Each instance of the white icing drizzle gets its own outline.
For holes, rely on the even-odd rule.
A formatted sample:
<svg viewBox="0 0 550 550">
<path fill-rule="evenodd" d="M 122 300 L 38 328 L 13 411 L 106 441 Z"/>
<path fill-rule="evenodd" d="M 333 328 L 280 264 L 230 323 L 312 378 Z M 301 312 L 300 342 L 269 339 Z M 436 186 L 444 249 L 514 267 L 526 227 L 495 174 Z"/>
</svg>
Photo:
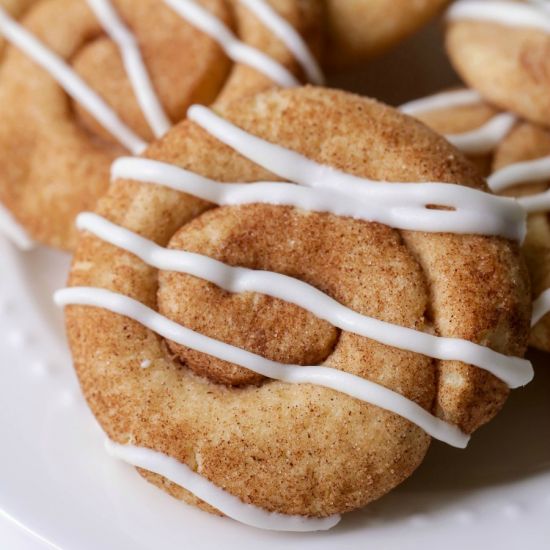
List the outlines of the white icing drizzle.
<svg viewBox="0 0 550 550">
<path fill-rule="evenodd" d="M 517 121 L 517 117 L 510 113 L 502 113 L 495 116 L 478 129 L 460 134 L 445 135 L 445 137 L 459 149 L 468 154 L 481 154 L 490 152 L 504 139 Z M 488 185 L 493 192 L 499 192 L 515 185 L 541 181 L 550 180 L 550 156 L 511 164 L 497 171 L 488 177 Z M 477 103 L 482 100 L 477 91 L 469 94 L 470 90 L 462 90 L 441 93 L 405 104 L 400 109 L 404 112 L 412 115 L 432 110 L 449 108 Z M 517 203 L 528 213 L 541 212 L 550 210 L 550 190 L 545 192 L 516 198 Z"/>
<path fill-rule="evenodd" d="M 188 110 L 188 117 L 217 139 L 250 160 L 279 176 L 297 184 L 314 188 L 332 190 L 360 202 L 369 203 L 378 210 L 373 220 L 396 228 L 430 232 L 450 232 L 460 234 L 475 234 L 498 235 L 521 241 L 525 235 L 525 213 L 515 200 L 496 196 L 482 191 L 453 184 L 436 182 L 418 183 L 382 182 L 355 176 L 315 162 L 296 152 L 264 140 L 248 133 L 222 118 L 206 107 L 195 105 Z M 449 206 L 453 211 L 433 209 L 427 209 L 427 205 Z"/>
<path fill-rule="evenodd" d="M 550 180 L 550 156 L 542 158 L 510 164 L 492 174 L 488 179 L 489 186 L 494 192 L 499 192 L 516 185 Z M 519 197 L 517 201 L 528 213 L 550 211 L 550 190 L 544 192 L 526 196 Z"/>
<path fill-rule="evenodd" d="M 537 298 L 533 304 L 533 308 L 532 321 L 531 326 L 533 327 L 547 315 L 550 311 L 550 289 L 547 289 Z"/>
<path fill-rule="evenodd" d="M 100 288 L 84 287 L 73 287 L 57 291 L 53 297 L 58 306 L 77 305 L 102 308 L 134 320 L 163 337 L 194 350 L 243 367 L 268 378 L 295 384 L 311 384 L 335 390 L 399 415 L 420 427 L 429 435 L 456 447 L 465 448 L 470 437 L 460 431 L 458 427 L 436 417 L 414 402 L 400 394 L 359 376 L 325 366 L 302 366 L 285 364 L 270 360 L 258 355 L 199 333 L 178 324 L 141 303 L 124 295 Z"/>
<path fill-rule="evenodd" d="M 294 278 L 277 273 L 230 266 L 206 256 L 180 250 L 172 250 L 161 247 L 135 233 L 115 224 L 96 214 L 84 213 L 77 218 L 78 228 L 89 232 L 109 243 L 134 254 L 151 266 L 163 270 L 186 273 L 210 282 L 229 292 L 257 292 L 295 304 L 339 328 L 396 348 L 417 353 L 441 360 L 456 360 L 487 370 L 513 388 L 528 384 L 533 376 L 533 368 L 528 360 L 507 356 L 465 339 L 440 337 L 397 325 L 360 314 L 341 304 L 313 286 Z"/>
<path fill-rule="evenodd" d="M 523 183 L 544 181 L 550 179 L 550 155 L 537 159 L 519 162 L 506 166 L 492 174 L 488 179 L 489 186 L 494 192 L 499 192 L 513 186 Z"/>
<path fill-rule="evenodd" d="M 509 113 L 499 113 L 477 129 L 459 134 L 445 134 L 446 139 L 460 150 L 467 154 L 477 155 L 489 153 L 505 138 L 517 121 L 517 117 Z M 409 102 L 400 107 L 401 111 L 412 116 L 427 112 L 472 105 L 483 102 L 482 96 L 478 92 L 471 90 L 455 90 L 444 92 Z"/>
<path fill-rule="evenodd" d="M 35 245 L 34 241 L 33 241 L 22 226 L 17 221 L 11 212 L 0 202 L 0 233 L 4 235 L 15 245 L 22 250 L 31 250 Z"/>
<path fill-rule="evenodd" d="M 482 97 L 477 91 L 468 89 L 459 89 L 442 92 L 422 98 L 417 99 L 406 103 L 400 106 L 399 110 L 404 113 L 413 116 L 418 114 L 427 112 L 447 109 L 457 107 L 468 106 L 477 104 L 483 101 Z"/>
<path fill-rule="evenodd" d="M 105 446 L 108 453 L 112 456 L 132 465 L 160 475 L 187 490 L 225 515 L 244 524 L 261 529 L 298 532 L 304 532 L 328 530 L 336 525 L 340 520 L 340 516 L 336 515 L 325 518 L 314 518 L 270 512 L 253 505 L 244 503 L 237 497 L 217 486 L 203 476 L 195 472 L 185 464 L 165 454 L 146 448 L 129 445 L 123 445 L 107 440 Z"/>
<path fill-rule="evenodd" d="M 146 119 L 154 134 L 158 138 L 164 135 L 172 125 L 165 112 L 158 96 L 155 91 L 146 68 L 136 39 L 123 22 L 109 0 L 87 0 L 88 4 L 109 36 L 118 46 L 127 73 L 131 83 L 137 100 Z"/>
<path fill-rule="evenodd" d="M 480 155 L 488 153 L 494 150 L 502 140 L 506 137 L 517 121 L 517 117 L 509 113 L 500 113 L 493 117 L 488 121 L 477 129 L 459 134 L 449 134 L 445 136 L 447 140 L 460 150 L 467 154 L 476 155 Z"/>
<path fill-rule="evenodd" d="M 550 19 L 548 9 L 541 9 L 541 3 L 537 2 L 526 3 L 512 2 L 504 0 L 460 0 L 451 5 L 447 12 L 447 17 L 449 21 L 466 20 L 475 20 L 489 22 L 507 26 L 518 27 L 528 27 L 550 33 Z"/>
<path fill-rule="evenodd" d="M 292 206 L 304 209 L 383 223 L 397 228 L 419 230 L 429 232 L 450 231 L 458 233 L 472 233 L 501 236 L 522 240 L 524 232 L 524 213 L 513 200 L 500 198 L 475 190 L 448 184 L 454 191 L 462 189 L 466 192 L 471 192 L 470 209 L 464 208 L 456 212 L 427 210 L 422 205 L 416 209 L 408 207 L 406 193 L 401 196 L 394 195 L 396 204 L 381 203 L 375 198 L 357 196 L 352 189 L 347 193 L 344 185 L 340 191 L 325 187 L 309 188 L 305 186 L 278 182 L 264 182 L 245 184 L 219 183 L 172 165 L 148 159 L 128 157 L 120 157 L 112 166 L 112 179 L 131 179 L 147 183 L 162 185 L 222 205 L 261 203 Z M 405 184 L 404 192 L 413 190 L 414 184 Z M 430 218 L 430 224 L 421 217 L 424 211 Z M 445 214 L 457 214 L 450 222 Z M 428 189 L 423 191 L 425 197 L 432 197 Z M 490 201 L 484 202 L 488 196 Z M 436 216 L 431 214 L 438 211 Z"/>
<path fill-rule="evenodd" d="M 184 19 L 217 42 L 229 58 L 235 62 L 247 65 L 265 75 L 282 87 L 292 87 L 301 85 L 299 80 L 284 66 L 263 52 L 240 41 L 231 30 L 219 19 L 193 0 L 165 0 L 163 1 Z"/>
<path fill-rule="evenodd" d="M 238 0 L 257 16 L 259 20 L 267 27 L 284 43 L 288 50 L 292 53 L 303 69 L 306 76 L 311 83 L 318 85 L 323 85 L 325 80 L 322 69 L 303 38 L 289 22 L 284 18 L 265 0 Z"/>
<path fill-rule="evenodd" d="M 130 129 L 93 89 L 60 57 L 50 49 L 31 33 L 9 16 L 5 10 L 0 7 L 0 34 L 50 74 L 66 92 L 70 96 L 84 107 L 91 114 L 122 144 L 135 155 L 141 152 L 146 148 L 146 143 Z"/>
</svg>

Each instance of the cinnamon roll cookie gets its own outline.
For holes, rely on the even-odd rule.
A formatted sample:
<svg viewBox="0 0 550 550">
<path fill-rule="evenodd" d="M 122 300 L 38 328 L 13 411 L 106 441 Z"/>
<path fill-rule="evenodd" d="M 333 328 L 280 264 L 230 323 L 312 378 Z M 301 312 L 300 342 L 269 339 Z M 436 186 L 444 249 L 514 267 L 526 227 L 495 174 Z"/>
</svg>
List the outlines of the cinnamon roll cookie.
<svg viewBox="0 0 550 550">
<path fill-rule="evenodd" d="M 545 0 L 460 0 L 452 5 L 448 12 L 447 49 L 454 66 L 467 85 L 477 90 L 491 103 L 507 111 L 511 111 L 532 122 L 550 126 L 550 17 L 550 4 Z"/>
<path fill-rule="evenodd" d="M 530 364 L 521 358 L 527 343 L 531 310 L 528 279 L 517 245 L 525 233 L 524 213 L 513 200 L 490 194 L 472 165 L 442 138 L 414 120 L 372 100 L 325 89 L 308 87 L 272 91 L 227 104 L 217 111 L 194 105 L 188 118 L 147 149 L 142 157 L 119 158 L 112 167 L 113 183 L 95 211 L 77 218 L 82 234 L 72 266 L 69 287 L 56 293 L 57 304 L 65 306 L 68 335 L 75 365 L 85 397 L 107 435 L 109 452 L 137 467 L 144 477 L 179 499 L 258 527 L 285 530 L 312 530 L 332 527 L 340 514 L 366 505 L 402 483 L 422 461 L 432 437 L 463 448 L 474 430 L 492 418 L 504 404 L 510 388 L 526 384 L 533 374 Z"/>
<path fill-rule="evenodd" d="M 24 247 L 34 241 L 69 250 L 77 240 L 73 222 L 78 212 L 93 208 L 98 197 L 107 189 L 110 163 L 121 155 L 141 152 L 151 140 L 161 137 L 195 103 L 222 103 L 275 86 L 296 86 L 302 81 L 322 82 L 322 74 L 309 45 L 316 51 L 322 34 L 322 14 L 317 0 L 51 0 L 11 0 L 9 12 L 0 8 L 0 33 L 9 44 L 4 49 L 0 63 L 0 226 Z"/>
</svg>

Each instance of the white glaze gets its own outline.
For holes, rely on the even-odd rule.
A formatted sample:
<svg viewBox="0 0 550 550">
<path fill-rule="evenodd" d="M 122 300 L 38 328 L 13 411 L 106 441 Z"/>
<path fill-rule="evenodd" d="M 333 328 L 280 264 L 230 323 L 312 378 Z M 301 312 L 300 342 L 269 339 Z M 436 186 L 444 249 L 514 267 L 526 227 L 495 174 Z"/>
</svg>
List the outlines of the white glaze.
<svg viewBox="0 0 550 550">
<path fill-rule="evenodd" d="M 312 384 L 332 389 L 399 415 L 420 427 L 431 436 L 456 447 L 463 448 L 468 444 L 469 436 L 463 433 L 454 425 L 447 423 L 431 414 L 417 404 L 398 393 L 361 377 L 328 367 L 320 366 L 301 366 L 280 363 L 201 334 L 178 324 L 141 303 L 124 295 L 99 288 L 83 287 L 73 287 L 57 291 L 54 296 L 55 301 L 59 306 L 78 305 L 102 308 L 134 320 L 163 337 L 194 350 L 243 367 L 268 378 L 295 384 Z"/>
<path fill-rule="evenodd" d="M 175 166 L 149 159 L 122 157 L 113 164 L 111 172 L 113 179 L 128 179 L 165 186 L 222 205 L 261 203 L 292 206 L 312 211 L 327 212 L 337 215 L 383 223 L 397 228 L 433 232 L 449 231 L 454 233 L 496 235 L 518 240 L 524 237 L 524 213 L 514 200 L 490 195 L 477 190 L 464 188 L 450 184 L 441 184 L 450 189 L 452 202 L 458 197 L 464 200 L 460 190 L 469 195 L 469 201 L 463 201 L 464 207 L 456 212 L 429 210 L 422 205 L 435 197 L 430 193 L 437 184 L 378 184 L 389 188 L 383 203 L 379 197 L 360 196 L 342 186 L 340 191 L 326 187 L 309 188 L 305 186 L 276 182 L 264 182 L 247 184 L 219 183 Z M 416 192 L 417 207 L 411 207 L 406 200 L 410 196 Z M 390 189 L 394 185 L 402 191 L 401 196 Z"/>
<path fill-rule="evenodd" d="M 92 115 L 123 145 L 134 154 L 142 152 L 147 144 L 129 128 L 95 91 L 91 89 L 88 85 L 66 62 L 31 33 L 9 16 L 5 10 L 0 7 L 0 34 L 21 51 L 50 74 L 66 92 L 70 96 Z"/>
<path fill-rule="evenodd" d="M 0 202 L 0 234 L 4 235 L 15 245 L 22 250 L 30 250 L 36 245 L 30 237 L 25 230 L 17 221 L 12 213 Z"/>
<path fill-rule="evenodd" d="M 519 162 L 509 165 L 493 173 L 488 179 L 489 186 L 494 192 L 499 192 L 508 188 L 522 183 L 537 182 L 550 180 L 550 155 L 537 159 Z"/>
<path fill-rule="evenodd" d="M 478 129 L 460 134 L 445 135 L 446 139 L 462 151 L 468 154 L 481 154 L 490 152 L 504 139 L 517 121 L 517 117 L 510 113 L 502 113 L 492 118 Z M 542 158 L 515 163 L 500 169 L 487 178 L 488 184 L 491 190 L 496 193 L 515 185 L 550 180 L 550 156 Z M 478 103 L 481 99 L 477 91 L 470 94 L 468 89 L 457 92 L 447 92 L 408 103 L 401 107 L 402 111 L 412 115 L 431 110 Z M 516 198 L 517 203 L 528 213 L 541 212 L 550 210 L 550 191 Z"/>
<path fill-rule="evenodd" d="M 512 27 L 528 27 L 550 33 L 550 18 L 547 10 L 541 8 L 540 3 L 524 3 L 512 2 L 504 0 L 460 0 L 451 5 L 447 12 L 447 17 L 449 21 L 470 20 L 475 20 L 489 22 Z"/>
<path fill-rule="evenodd" d="M 547 315 L 550 311 L 550 289 L 547 289 L 536 299 L 533 305 L 532 324 L 532 328 Z"/>
<path fill-rule="evenodd" d="M 193 471 L 185 464 L 165 454 L 147 448 L 118 444 L 106 439 L 105 445 L 107 452 L 112 456 L 132 465 L 160 475 L 187 490 L 228 517 L 247 525 L 261 529 L 296 532 L 324 531 L 334 527 L 340 520 L 340 516 L 336 515 L 325 518 L 314 518 L 270 512 L 253 505 L 245 503 L 235 496 L 217 486 L 203 476 Z"/>
<path fill-rule="evenodd" d="M 445 134 L 446 139 L 460 150 L 467 154 L 478 155 L 491 152 L 506 136 L 517 121 L 517 117 L 509 113 L 500 113 L 495 116 L 478 128 L 470 131 L 457 134 Z M 412 116 L 427 112 L 479 104 L 483 102 L 481 95 L 476 91 L 466 89 L 449 91 L 418 99 L 405 104 L 400 107 L 401 111 Z"/>
<path fill-rule="evenodd" d="M 307 78 L 313 84 L 322 85 L 326 82 L 321 68 L 319 64 L 303 38 L 286 19 L 281 16 L 266 0 L 239 0 L 239 2 L 245 6 L 256 15 L 261 22 L 276 36 L 282 41 L 300 64 Z"/>
<path fill-rule="evenodd" d="M 496 115 L 477 129 L 458 134 L 449 134 L 445 135 L 447 140 L 460 150 L 467 154 L 478 155 L 489 153 L 495 149 L 508 134 L 517 121 L 517 117 L 509 113 L 501 113 Z"/>
<path fill-rule="evenodd" d="M 399 110 L 404 113 L 413 116 L 418 114 L 427 112 L 447 109 L 457 107 L 468 106 L 477 104 L 483 101 L 482 97 L 477 91 L 469 89 L 459 89 L 442 92 L 408 102 L 400 106 Z"/>
<path fill-rule="evenodd" d="M 476 234 L 499 235 L 522 241 L 525 235 L 525 213 L 515 200 L 503 198 L 474 189 L 448 183 L 433 182 L 419 183 L 384 182 L 358 177 L 318 163 L 298 153 L 267 141 L 248 133 L 222 118 L 206 107 L 195 105 L 188 110 L 188 117 L 212 135 L 250 160 L 277 175 L 301 185 L 319 189 L 331 190 L 360 202 L 364 202 L 376 207 L 377 212 L 372 219 L 395 228 L 431 232 L 450 232 L 460 234 Z M 429 205 L 445 206 L 456 209 L 452 211 L 425 208 Z"/>
<path fill-rule="evenodd" d="M 263 52 L 240 41 L 231 30 L 219 19 L 193 0 L 164 0 L 165 3 L 190 24 L 209 36 L 219 44 L 229 58 L 235 62 L 247 65 L 270 78 L 274 82 L 283 87 L 292 87 L 301 85 L 298 79 L 284 66 Z"/>
<path fill-rule="evenodd" d="M 87 0 L 87 2 L 108 35 L 117 45 L 137 100 L 146 119 L 154 134 L 158 138 L 165 134 L 171 126 L 170 122 L 156 93 L 145 65 L 136 39 L 123 22 L 109 0 Z"/>
<path fill-rule="evenodd" d="M 550 180 L 550 156 L 511 164 L 493 173 L 488 179 L 489 186 L 494 192 L 499 192 L 515 185 L 532 183 Z M 529 213 L 550 211 L 550 190 L 544 192 L 520 197 L 516 201 Z"/>
<path fill-rule="evenodd" d="M 441 360 L 456 360 L 487 370 L 513 388 L 527 384 L 533 377 L 532 365 L 526 360 L 501 354 L 486 347 L 464 339 L 440 337 L 359 314 L 307 283 L 279 273 L 234 267 L 200 254 L 163 248 L 131 231 L 115 224 L 96 214 L 85 213 L 78 216 L 77 225 L 80 230 L 85 230 L 107 242 L 134 254 L 151 266 L 161 270 L 186 273 L 210 282 L 229 292 L 257 292 L 295 304 L 339 328 L 396 348 L 417 353 Z"/>
</svg>

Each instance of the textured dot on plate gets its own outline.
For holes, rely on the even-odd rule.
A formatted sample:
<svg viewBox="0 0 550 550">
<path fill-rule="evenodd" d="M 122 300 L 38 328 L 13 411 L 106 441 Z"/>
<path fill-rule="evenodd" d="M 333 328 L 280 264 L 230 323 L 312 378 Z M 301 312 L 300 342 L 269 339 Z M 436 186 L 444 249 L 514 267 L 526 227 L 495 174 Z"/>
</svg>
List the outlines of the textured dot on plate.
<svg viewBox="0 0 550 550">
<path fill-rule="evenodd" d="M 502 508 L 502 512 L 504 516 L 505 516 L 509 519 L 515 519 L 519 518 L 522 514 L 522 510 L 520 506 L 516 504 L 511 503 L 506 505 Z"/>
<path fill-rule="evenodd" d="M 420 528 L 428 525 L 429 521 L 427 516 L 423 514 L 418 514 L 414 515 L 409 518 L 409 522 L 411 526 Z"/>
<path fill-rule="evenodd" d="M 7 340 L 9 344 L 15 348 L 19 349 L 24 347 L 29 341 L 29 337 L 26 333 L 21 330 L 12 330 L 7 333 Z"/>
<path fill-rule="evenodd" d="M 66 406 L 68 407 L 74 405 L 76 402 L 76 395 L 77 397 L 76 391 L 75 391 L 71 389 L 66 389 L 61 392 L 59 399 L 59 401 L 62 406 Z"/>
<path fill-rule="evenodd" d="M 32 362 L 30 366 L 30 372 L 34 377 L 39 378 L 44 378 L 49 374 L 50 370 L 49 366 L 46 361 L 42 360 L 37 360 Z"/>
<path fill-rule="evenodd" d="M 472 512 L 468 510 L 461 510 L 457 512 L 456 517 L 457 522 L 463 525 L 467 525 L 473 523 L 475 517 L 473 513 L 474 512 Z"/>
</svg>

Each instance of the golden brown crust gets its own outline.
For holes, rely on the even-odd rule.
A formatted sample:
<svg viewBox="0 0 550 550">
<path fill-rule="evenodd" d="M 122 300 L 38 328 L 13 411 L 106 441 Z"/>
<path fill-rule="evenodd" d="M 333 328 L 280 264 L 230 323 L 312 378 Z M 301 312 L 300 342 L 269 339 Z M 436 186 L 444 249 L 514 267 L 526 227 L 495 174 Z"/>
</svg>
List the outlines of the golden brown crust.
<svg viewBox="0 0 550 550">
<path fill-rule="evenodd" d="M 232 370 L 180 348 L 178 361 L 161 338 L 135 322 L 96 308 L 69 307 L 66 315 L 71 349 L 84 394 L 101 425 L 113 440 L 154 448 L 177 458 L 246 502 L 283 513 L 319 516 L 351 510 L 378 498 L 410 475 L 422 460 L 430 440 L 419 428 L 399 417 L 336 392 L 314 386 L 255 380 L 259 385 L 225 386 L 209 380 Z M 219 208 L 162 187 L 128 181 L 114 183 L 99 205 L 99 213 L 161 244 L 201 252 L 238 265 L 273 269 L 303 278 L 354 309 L 399 324 L 483 342 L 504 353 L 522 354 L 526 345 L 530 309 L 525 271 L 515 246 L 497 238 L 405 233 L 381 225 L 268 205 Z M 464 365 L 442 364 L 412 353 L 396 350 L 346 332 L 337 333 L 293 306 L 250 294 L 232 296 L 189 276 L 155 272 L 134 256 L 83 234 L 72 267 L 70 284 L 99 286 L 121 292 L 167 313 L 208 333 L 279 358 L 302 362 L 312 351 L 332 367 L 358 374 L 399 392 L 470 431 L 486 421 L 502 406 L 508 392 L 493 376 Z M 344 93 L 310 87 L 269 93 L 227 105 L 222 114 L 247 131 L 300 152 L 316 160 L 359 175 L 396 181 L 448 181 L 483 188 L 485 184 L 465 158 L 426 127 L 376 102 Z M 274 177 L 186 121 L 148 149 L 146 156 L 170 162 L 221 181 L 254 181 Z M 149 473 L 146 477 L 181 499 L 202 504 L 185 491 Z M 223 324 L 260 303 L 254 317 L 226 332 Z M 298 322 L 311 332 L 314 347 L 306 350 L 302 336 L 293 328 Z M 270 347 L 283 331 L 281 350 Z M 138 367 L 145 358 L 153 362 L 148 370 Z"/>
<path fill-rule="evenodd" d="M 528 220 L 528 232 L 523 249 L 531 277 L 533 297 L 535 299 L 544 291 L 550 287 L 550 215 L 546 212 L 530 214 Z M 544 128 L 527 123 L 522 123 L 508 135 L 496 152 L 494 166 L 495 171 L 513 163 L 531 160 L 550 155 L 550 132 Z M 545 351 L 550 351 L 550 316 L 546 315 L 532 330 L 530 341 L 531 345 Z M 550 182 L 535 183 L 518 185 L 507 190 L 506 194 L 513 196 L 521 196 L 544 192 L 549 188 Z"/>
<path fill-rule="evenodd" d="M 471 87 L 479 91 L 487 100 L 505 110 L 513 112 L 528 120 L 548 126 L 550 125 L 550 37 L 547 33 L 531 28 L 505 26 L 492 23 L 468 20 L 450 22 L 446 36 L 447 51 L 455 68 L 465 82 Z"/>
<path fill-rule="evenodd" d="M 326 7 L 326 22 L 329 38 L 327 49 L 328 62 L 334 66 L 341 66 L 373 57 L 394 45 L 416 31 L 442 10 L 449 0 L 387 0 L 323 0 Z"/>
<path fill-rule="evenodd" d="M 93 208 L 98 197 L 107 189 L 110 163 L 125 150 L 84 109 L 69 98 L 46 72 L 39 68 L 23 54 L 10 46 L 5 51 L 0 68 L 0 199 L 38 242 L 70 250 L 75 244 L 74 218 L 78 212 Z M 172 121 L 180 120 L 191 103 L 222 102 L 274 87 L 270 80 L 250 68 L 231 64 L 214 41 L 185 22 L 167 6 L 156 0 L 113 0 L 115 7 L 136 35 L 154 85 Z M 153 137 L 136 100 L 116 46 L 104 34 L 97 20 L 84 0 L 36 0 L 21 20 L 30 30 L 71 64 L 74 68 L 117 112 L 129 126 L 147 141 Z M 242 8 L 236 11 L 232 0 L 201 0 L 202 4 L 232 27 L 236 26 L 244 41 L 265 51 L 296 73 L 300 72 L 296 61 L 277 38 L 263 27 L 251 13 Z M 273 0 L 272 4 L 301 32 L 303 28 L 312 43 L 320 42 L 321 14 L 316 0 Z M 22 0 L 13 11 L 21 16 L 30 2 Z"/>
</svg>

